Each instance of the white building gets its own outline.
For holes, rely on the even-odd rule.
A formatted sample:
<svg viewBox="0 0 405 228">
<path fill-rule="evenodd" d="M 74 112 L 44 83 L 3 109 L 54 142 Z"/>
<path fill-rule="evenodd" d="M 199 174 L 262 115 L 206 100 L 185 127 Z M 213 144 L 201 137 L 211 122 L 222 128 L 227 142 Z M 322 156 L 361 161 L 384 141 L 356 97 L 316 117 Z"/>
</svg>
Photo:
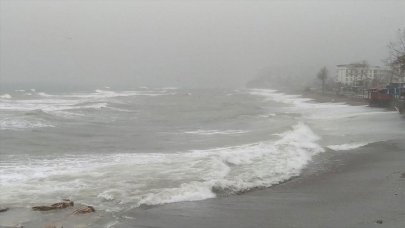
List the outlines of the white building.
<svg viewBox="0 0 405 228">
<path fill-rule="evenodd" d="M 355 63 L 353 64 L 337 65 L 335 81 L 344 85 L 351 86 L 363 86 L 368 87 L 374 83 L 387 83 L 389 80 L 391 75 L 391 71 L 387 69 L 377 66 L 370 66 L 366 64 L 360 63 Z"/>
</svg>

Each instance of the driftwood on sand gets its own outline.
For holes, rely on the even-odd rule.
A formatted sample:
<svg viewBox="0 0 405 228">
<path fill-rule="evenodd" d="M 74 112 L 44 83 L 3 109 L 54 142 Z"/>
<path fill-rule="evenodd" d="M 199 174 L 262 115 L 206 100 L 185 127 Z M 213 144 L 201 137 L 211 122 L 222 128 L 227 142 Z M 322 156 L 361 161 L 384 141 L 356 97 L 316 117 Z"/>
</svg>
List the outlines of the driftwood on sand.
<svg viewBox="0 0 405 228">
<path fill-rule="evenodd" d="M 69 207 L 73 207 L 74 206 L 74 202 L 68 199 L 63 199 L 63 201 L 61 202 L 55 203 L 49 206 L 38 206 L 32 207 L 33 210 L 40 211 L 47 211 L 52 210 L 61 209 Z"/>
</svg>

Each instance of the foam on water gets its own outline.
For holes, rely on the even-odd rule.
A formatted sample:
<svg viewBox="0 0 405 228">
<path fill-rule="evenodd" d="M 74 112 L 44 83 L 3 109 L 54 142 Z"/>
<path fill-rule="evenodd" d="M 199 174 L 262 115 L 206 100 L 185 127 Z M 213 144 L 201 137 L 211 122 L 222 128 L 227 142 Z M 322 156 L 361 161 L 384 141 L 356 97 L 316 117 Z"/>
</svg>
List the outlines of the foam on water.
<svg viewBox="0 0 405 228">
<path fill-rule="evenodd" d="M 94 92 L 88 93 L 74 93 L 57 95 L 53 95 L 42 92 L 36 93 L 39 99 L 34 99 L 5 100 L 0 103 L 0 110 L 27 111 L 31 110 L 56 111 L 72 109 L 77 108 L 73 106 L 80 106 L 81 104 L 92 103 L 105 103 L 109 101 L 108 98 L 120 97 L 137 96 L 157 96 L 173 94 L 170 91 L 170 93 L 166 90 L 144 91 L 121 91 L 101 90 L 99 89 Z M 0 98 L 11 98 L 10 94 L 3 94 Z M 89 108 L 85 106 L 84 108 Z"/>
<path fill-rule="evenodd" d="M 46 97 L 51 97 L 53 96 L 44 92 L 39 92 L 37 93 L 39 96 Z"/>
<path fill-rule="evenodd" d="M 248 132 L 249 131 L 241 130 L 196 130 L 194 131 L 185 131 L 184 133 L 188 134 L 203 135 L 226 135 L 239 134 L 243 134 Z"/>
<path fill-rule="evenodd" d="M 278 90 L 266 89 L 251 89 L 249 92 L 250 94 L 255 95 L 261 96 L 274 101 L 281 103 L 288 104 L 296 106 L 305 107 L 307 107 L 311 105 L 308 101 L 312 101 L 313 99 L 308 98 L 304 98 L 303 99 L 301 95 L 291 95 L 282 93 L 277 91 Z"/>
<path fill-rule="evenodd" d="M 17 130 L 33 128 L 53 127 L 56 127 L 53 125 L 42 122 L 38 120 L 29 120 L 20 118 L 8 119 L 10 118 L 0 119 L 0 129 L 3 130 Z"/>
<path fill-rule="evenodd" d="M 0 117 L 0 130 L 9 129 L 24 129 L 55 126 L 55 124 L 39 117 L 34 120 L 21 118 L 25 113 L 29 113 L 38 110 L 56 117 L 72 119 L 73 118 L 80 118 L 86 116 L 80 111 L 87 110 L 94 110 L 107 108 L 110 110 L 118 112 L 131 112 L 131 110 L 113 107 L 114 104 L 121 104 L 123 102 L 114 98 L 137 96 L 156 96 L 169 95 L 173 94 L 173 89 L 162 89 L 135 91 L 120 91 L 104 90 L 98 89 L 93 92 L 81 93 L 58 94 L 58 95 L 41 92 L 31 89 L 30 91 L 34 93 L 31 97 L 21 97 L 18 99 L 11 99 L 12 97 L 8 94 L 0 95 L 0 112 L 4 112 L 8 114 L 4 117 Z"/>
<path fill-rule="evenodd" d="M 371 116 L 376 115 L 387 114 L 387 111 L 382 111 L 376 108 L 367 107 L 366 105 L 362 106 L 351 106 L 344 103 L 331 103 L 327 102 L 323 103 L 314 102 L 313 99 L 304 98 L 300 95 L 292 95 L 281 93 L 276 90 L 266 89 L 253 89 L 249 90 L 250 94 L 263 97 L 269 100 L 285 104 L 290 105 L 289 110 L 293 112 L 299 113 L 307 119 L 314 120 L 325 120 L 327 121 L 336 119 L 353 118 L 358 118 L 364 115 L 369 115 Z"/>
<path fill-rule="evenodd" d="M 0 95 L 0 99 L 10 99 L 13 97 L 9 94 L 2 94 L 4 95 Z"/>
<path fill-rule="evenodd" d="M 362 147 L 369 144 L 368 142 L 358 142 L 354 143 L 351 143 L 335 145 L 332 145 L 326 146 L 330 149 L 337 151 L 341 151 L 350 150 Z"/>
<path fill-rule="evenodd" d="M 364 106 L 353 106 L 340 103 L 317 103 L 297 95 L 289 95 L 278 92 L 276 90 L 258 89 L 249 90 L 250 94 L 263 97 L 267 100 L 289 105 L 281 110 L 283 115 L 289 114 L 293 115 L 296 114 L 295 119 L 308 123 L 321 134 L 324 136 L 326 147 L 335 151 L 352 150 L 366 145 L 372 142 L 388 140 L 394 138 L 401 138 L 403 134 L 401 117 L 395 112 L 382 109 Z M 346 142 L 350 140 L 350 143 L 337 144 L 336 142 Z"/>
<path fill-rule="evenodd" d="M 317 142 L 320 138 L 305 124 L 299 123 L 290 130 L 279 135 L 279 139 L 269 141 L 243 145 L 177 153 L 129 153 L 88 155 L 90 154 L 41 157 L 25 155 L 6 155 L 0 162 L 0 184 L 2 188 L 2 204 L 22 205 L 52 202 L 64 197 L 69 197 L 78 202 L 93 205 L 101 209 L 118 211 L 142 205 L 153 205 L 183 201 L 202 200 L 224 194 L 230 194 L 258 187 L 265 187 L 279 183 L 299 174 L 314 154 L 324 151 Z"/>
</svg>

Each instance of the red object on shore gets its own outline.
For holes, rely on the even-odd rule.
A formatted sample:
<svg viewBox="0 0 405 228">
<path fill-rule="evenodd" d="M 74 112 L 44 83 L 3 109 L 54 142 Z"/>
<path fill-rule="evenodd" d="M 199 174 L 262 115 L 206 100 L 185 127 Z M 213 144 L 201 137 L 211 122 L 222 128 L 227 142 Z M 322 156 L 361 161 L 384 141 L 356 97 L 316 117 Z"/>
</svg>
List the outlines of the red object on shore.
<svg viewBox="0 0 405 228">
<path fill-rule="evenodd" d="M 375 106 L 386 107 L 391 105 L 394 100 L 394 98 L 392 95 L 388 94 L 388 90 L 386 89 L 370 89 L 368 92 L 369 103 L 371 106 Z"/>
</svg>

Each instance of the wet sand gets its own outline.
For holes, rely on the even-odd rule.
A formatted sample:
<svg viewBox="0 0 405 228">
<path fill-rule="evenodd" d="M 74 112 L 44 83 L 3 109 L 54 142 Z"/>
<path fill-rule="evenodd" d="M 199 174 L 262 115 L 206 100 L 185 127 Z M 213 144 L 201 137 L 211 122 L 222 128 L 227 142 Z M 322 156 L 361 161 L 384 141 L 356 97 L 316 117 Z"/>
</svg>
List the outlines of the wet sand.
<svg viewBox="0 0 405 228">
<path fill-rule="evenodd" d="M 137 208 L 122 214 L 120 218 L 126 218 L 123 222 L 115 224 L 115 220 L 110 217 L 108 213 L 98 212 L 94 215 L 77 217 L 68 216 L 69 211 L 63 211 L 38 216 L 38 212 L 34 212 L 27 208 L 13 208 L 9 211 L 0 214 L 0 225 L 22 224 L 26 227 L 42 227 L 46 224 L 56 224 L 65 228 L 74 227 L 104 227 L 108 222 L 113 227 L 174 227 L 281 227 L 366 227 L 405 227 L 405 138 L 394 141 L 374 143 L 351 151 L 329 151 L 316 156 L 311 164 L 304 170 L 303 174 L 284 183 L 265 189 L 258 189 L 242 194 L 201 201 L 174 203 L 158 206 Z M 319 102 L 343 102 L 353 105 L 367 105 L 365 100 L 351 100 L 347 98 L 337 99 L 333 96 L 325 96 L 314 93 L 302 94 Z"/>
<path fill-rule="evenodd" d="M 405 140 L 374 143 L 351 151 L 324 153 L 315 158 L 313 164 L 308 167 L 301 176 L 267 189 L 253 191 L 239 195 L 194 202 L 186 202 L 170 204 L 148 208 L 138 208 L 126 214 L 135 219 L 119 224 L 113 227 L 206 227 L 337 227 L 405 227 Z"/>
<path fill-rule="evenodd" d="M 351 151 L 329 151 L 316 156 L 311 164 L 304 170 L 303 174 L 284 183 L 265 189 L 258 189 L 243 194 L 200 201 L 176 203 L 158 206 L 137 208 L 120 215 L 121 223 L 107 214 L 99 211 L 92 215 L 74 216 L 69 216 L 71 210 L 62 210 L 56 213 L 47 213 L 35 212 L 27 208 L 12 208 L 6 212 L 0 214 L 1 226 L 21 224 L 25 227 L 42 227 L 46 224 L 55 224 L 66 228 L 73 227 L 105 227 L 109 222 L 112 227 L 165 227 L 169 228 L 188 227 L 216 227 L 337 227 L 405 227 L 405 140 L 374 143 Z"/>
</svg>

